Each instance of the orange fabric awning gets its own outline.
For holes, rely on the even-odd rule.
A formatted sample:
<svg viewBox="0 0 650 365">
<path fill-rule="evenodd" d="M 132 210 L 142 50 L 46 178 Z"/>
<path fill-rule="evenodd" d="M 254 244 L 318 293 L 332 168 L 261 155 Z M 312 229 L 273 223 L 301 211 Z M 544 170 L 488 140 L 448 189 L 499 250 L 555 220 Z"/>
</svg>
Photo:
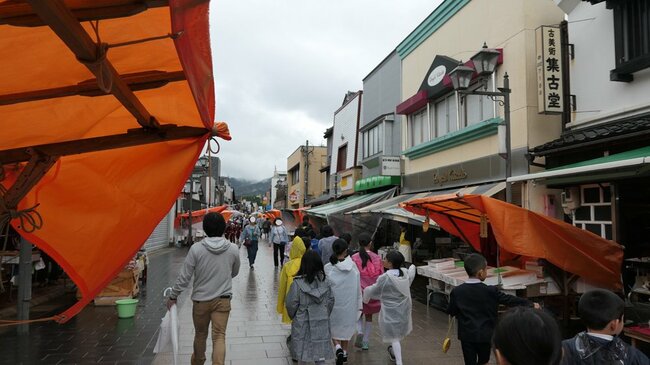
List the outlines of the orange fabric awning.
<svg viewBox="0 0 650 365">
<path fill-rule="evenodd" d="M 150 8 L 136 14 L 110 19 L 100 16 L 96 33 L 88 20 L 80 23 L 92 40 L 113 45 L 173 34 L 175 39 L 167 37 L 108 48 L 106 58 L 120 75 L 159 73 L 177 73 L 189 80 L 166 82 L 134 88 L 132 92 L 159 124 L 205 129 L 205 134 L 195 137 L 59 157 L 55 164 L 18 204 L 19 211 L 35 206 L 43 221 L 43 227 L 30 233 L 24 232 L 17 218 L 11 223 L 24 238 L 36 245 L 59 263 L 80 289 L 81 299 L 58 318 L 61 323 L 75 315 L 101 291 L 135 254 L 175 201 L 202 150 L 214 123 L 214 91 L 208 20 L 209 1 L 170 0 L 168 6 Z M 22 102 L 14 101 L 27 94 L 32 95 L 38 91 L 44 94 L 85 85 L 110 84 L 95 77 L 50 27 L 41 24 L 33 27 L 14 26 L 0 13 L 0 111 L 0 152 L 19 148 L 117 135 L 141 127 L 131 112 L 113 95 L 96 90 L 85 94 L 32 99 Z M 5 188 L 11 187 L 25 167 L 25 162 L 2 165 L 6 177 L 0 183 Z M 64 4 L 84 9 L 86 15 L 92 13 L 89 9 L 110 3 L 81 0 Z M 22 1 L 0 1 L 0 8 L 23 7 L 31 14 L 31 8 Z M 216 129 L 222 138 L 230 139 L 226 124 L 220 124 Z M 114 9 L 126 4 L 122 0 Z"/>
<path fill-rule="evenodd" d="M 192 211 L 192 224 L 198 223 L 203 221 L 203 217 L 208 213 L 221 213 L 228 208 L 228 205 L 220 205 L 222 206 L 207 208 L 209 209 L 203 209 Z M 181 220 L 189 220 L 189 213 L 178 214 L 173 225 L 177 228 L 181 226 Z"/>
<path fill-rule="evenodd" d="M 490 197 L 479 195 L 458 196 L 454 195 L 446 195 L 412 200 L 401 203 L 402 207 L 411 212 L 431 218 L 444 230 L 463 239 L 480 252 L 480 223 L 482 214 L 487 219 L 501 248 L 510 253 L 531 257 L 542 258 L 568 272 L 578 275 L 591 282 L 612 289 L 620 289 L 622 285 L 621 280 L 621 265 L 623 257 L 623 248 L 618 244 L 564 222 Z"/>
</svg>

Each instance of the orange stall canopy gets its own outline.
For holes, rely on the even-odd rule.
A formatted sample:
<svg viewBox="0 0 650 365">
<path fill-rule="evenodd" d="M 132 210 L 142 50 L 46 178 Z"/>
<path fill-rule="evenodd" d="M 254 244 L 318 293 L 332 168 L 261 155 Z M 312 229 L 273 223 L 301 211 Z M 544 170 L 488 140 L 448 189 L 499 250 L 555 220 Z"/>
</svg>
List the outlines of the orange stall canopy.
<svg viewBox="0 0 650 365">
<path fill-rule="evenodd" d="M 228 205 L 223 205 L 216 207 L 211 207 L 211 208 L 192 211 L 192 224 L 198 223 L 203 221 L 203 217 L 208 213 L 221 213 L 228 208 Z M 181 226 L 181 221 L 185 221 L 189 219 L 189 213 L 184 213 L 178 215 L 175 220 L 174 225 L 177 228 Z"/>
<path fill-rule="evenodd" d="M 177 198 L 207 139 L 213 136 L 231 139 L 224 123 L 214 125 L 215 106 L 208 18 L 209 1 L 178 0 L 160 1 L 122 0 L 92 0 L 0 1 L 0 139 L 0 226 L 7 221 L 27 240 L 56 260 L 80 289 L 81 300 L 55 319 L 63 323 L 75 315 L 101 291 L 135 254 Z"/>
<path fill-rule="evenodd" d="M 545 259 L 563 270 L 580 276 L 592 283 L 613 289 L 621 289 L 621 266 L 623 255 L 623 248 L 618 244 L 559 220 L 483 195 L 468 195 L 464 196 L 445 195 L 413 200 L 401 203 L 402 207 L 411 212 L 431 218 L 444 230 L 456 236 L 460 237 L 479 251 L 481 247 L 480 239 L 481 217 L 489 222 L 499 246 L 505 251 L 518 255 Z"/>
</svg>

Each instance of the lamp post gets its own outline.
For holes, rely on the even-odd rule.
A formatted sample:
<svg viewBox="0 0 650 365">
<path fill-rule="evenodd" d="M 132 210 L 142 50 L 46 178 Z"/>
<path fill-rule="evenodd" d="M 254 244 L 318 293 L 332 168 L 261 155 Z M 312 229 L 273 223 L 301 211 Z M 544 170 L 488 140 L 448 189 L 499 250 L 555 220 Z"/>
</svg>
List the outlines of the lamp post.
<svg viewBox="0 0 650 365">
<path fill-rule="evenodd" d="M 484 90 L 487 85 L 487 77 L 495 71 L 500 52 L 494 49 L 489 49 L 484 42 L 482 49 L 473 56 L 471 58 L 474 68 L 461 64 L 449 73 L 454 88 L 460 95 L 475 95 L 486 96 L 500 105 L 504 107 L 504 120 L 499 126 L 499 130 L 505 129 L 505 153 L 499 153 L 501 157 L 505 159 L 506 165 L 505 177 L 506 181 L 506 202 L 512 203 L 512 188 L 511 184 L 508 180 L 512 173 L 511 129 L 510 114 L 510 100 L 509 75 L 505 73 L 503 79 L 503 87 L 496 89 L 499 91 L 489 91 L 476 89 L 472 91 L 468 89 L 475 73 L 477 74 Z"/>
</svg>

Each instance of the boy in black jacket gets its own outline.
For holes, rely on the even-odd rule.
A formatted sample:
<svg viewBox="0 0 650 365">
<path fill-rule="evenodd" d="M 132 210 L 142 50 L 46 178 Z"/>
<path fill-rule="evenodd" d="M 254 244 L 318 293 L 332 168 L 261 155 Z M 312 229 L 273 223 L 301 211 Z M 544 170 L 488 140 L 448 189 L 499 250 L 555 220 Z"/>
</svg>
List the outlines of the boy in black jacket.
<svg viewBox="0 0 650 365">
<path fill-rule="evenodd" d="M 587 331 L 579 333 L 573 338 L 563 341 L 563 365 L 602 364 L 640 365 L 650 363 L 649 359 L 642 352 L 622 341 L 618 335 L 622 332 L 624 323 L 624 301 L 615 294 L 610 291 L 602 289 L 595 289 L 582 295 L 579 301 L 578 310 L 581 319 L 587 327 Z"/>
<path fill-rule="evenodd" d="M 469 277 L 465 283 L 453 289 L 450 295 L 450 300 L 448 308 L 448 314 L 457 318 L 458 326 L 458 338 L 461 343 L 465 365 L 487 364 L 490 358 L 491 342 L 498 315 L 498 305 L 503 304 L 509 306 L 533 306 L 530 301 L 500 292 L 496 286 L 489 286 L 483 283 L 487 276 L 487 261 L 481 254 L 470 254 L 464 261 L 464 267 Z M 539 304 L 535 303 L 535 308 L 539 308 Z"/>
</svg>

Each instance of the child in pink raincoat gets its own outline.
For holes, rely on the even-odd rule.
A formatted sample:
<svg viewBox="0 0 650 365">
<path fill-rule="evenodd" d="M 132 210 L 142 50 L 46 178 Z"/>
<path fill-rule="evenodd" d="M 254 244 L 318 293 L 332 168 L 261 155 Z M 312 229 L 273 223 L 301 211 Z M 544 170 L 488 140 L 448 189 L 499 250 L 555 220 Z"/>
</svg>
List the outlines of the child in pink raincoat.
<svg viewBox="0 0 650 365">
<path fill-rule="evenodd" d="M 369 234 L 364 233 L 359 236 L 359 252 L 353 255 L 352 258 L 358 269 L 360 274 L 360 283 L 362 291 L 366 288 L 376 283 L 378 277 L 384 273 L 381 257 L 372 251 L 372 241 Z M 373 314 L 379 313 L 381 306 L 379 300 L 372 300 L 368 303 L 363 303 L 363 315 L 359 320 L 357 326 L 357 335 L 354 346 L 368 351 L 370 335 L 372 331 L 372 322 Z"/>
</svg>

